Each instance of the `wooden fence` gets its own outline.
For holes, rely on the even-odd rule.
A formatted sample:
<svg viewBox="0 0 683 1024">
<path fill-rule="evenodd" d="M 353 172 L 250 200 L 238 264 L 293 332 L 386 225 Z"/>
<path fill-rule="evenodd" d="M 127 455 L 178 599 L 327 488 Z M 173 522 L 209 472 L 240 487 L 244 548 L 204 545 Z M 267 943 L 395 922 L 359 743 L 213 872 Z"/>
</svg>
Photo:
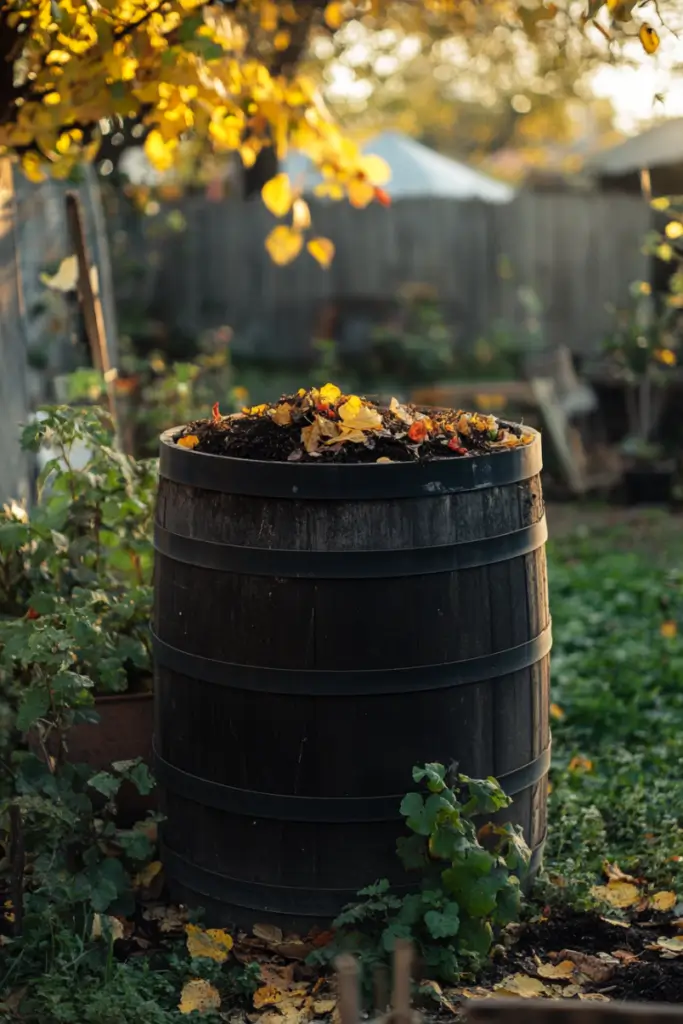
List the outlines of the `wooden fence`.
<svg viewBox="0 0 683 1024">
<path fill-rule="evenodd" d="M 609 307 L 628 304 L 630 282 L 647 276 L 648 266 L 640 248 L 651 219 L 647 205 L 639 198 L 618 195 L 529 193 L 504 206 L 445 200 L 402 200 L 388 210 L 375 204 L 361 212 L 341 203 L 312 203 L 315 231 L 334 239 L 337 251 L 331 270 L 323 271 L 306 252 L 287 268 L 275 267 L 264 252 L 263 241 L 275 222 L 258 200 L 210 202 L 202 196 L 190 196 L 178 204 L 187 228 L 159 240 L 158 227 L 127 224 L 129 248 L 145 266 L 144 287 L 156 315 L 175 330 L 194 336 L 203 329 L 227 324 L 234 328 L 236 349 L 273 359 L 306 357 L 325 308 L 342 304 L 369 318 L 406 283 L 425 283 L 435 287 L 457 341 L 471 342 L 501 322 L 518 325 L 524 319 L 517 292 L 521 285 L 535 290 L 542 305 L 542 326 L 549 344 L 563 343 L 581 355 L 595 352 L 610 325 Z M 368 334 L 359 323 L 357 339 L 347 335 L 342 346 L 363 346 Z M 500 273 L 504 263 L 513 273 Z"/>
</svg>

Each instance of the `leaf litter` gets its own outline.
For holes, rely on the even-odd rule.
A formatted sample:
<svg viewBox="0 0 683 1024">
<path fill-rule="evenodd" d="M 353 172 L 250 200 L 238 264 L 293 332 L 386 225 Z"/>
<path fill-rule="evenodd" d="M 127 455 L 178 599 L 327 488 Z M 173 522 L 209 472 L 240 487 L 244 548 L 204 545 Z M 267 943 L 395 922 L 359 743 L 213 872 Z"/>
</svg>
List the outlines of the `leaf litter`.
<svg viewBox="0 0 683 1024">
<path fill-rule="evenodd" d="M 518 425 L 508 423 L 491 415 L 444 409 L 426 409 L 400 402 L 394 397 L 387 406 L 361 396 L 344 394 L 336 385 L 327 384 L 320 388 L 301 389 L 295 394 L 282 396 L 278 402 L 245 408 L 239 413 L 223 416 L 215 403 L 211 417 L 188 424 L 174 438 L 176 444 L 190 451 L 265 461 L 382 462 L 412 462 L 500 453 L 532 443 L 534 435 Z"/>
</svg>

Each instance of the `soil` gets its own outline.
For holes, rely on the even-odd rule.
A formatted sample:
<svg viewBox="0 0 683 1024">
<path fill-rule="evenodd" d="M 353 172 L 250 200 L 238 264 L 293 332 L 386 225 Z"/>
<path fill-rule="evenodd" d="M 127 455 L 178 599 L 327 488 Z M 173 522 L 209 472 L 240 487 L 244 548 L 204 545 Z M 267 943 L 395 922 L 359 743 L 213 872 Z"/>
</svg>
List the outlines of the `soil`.
<svg viewBox="0 0 683 1024">
<path fill-rule="evenodd" d="M 368 399 L 345 395 L 331 384 L 321 389 L 300 390 L 296 395 L 284 395 L 276 404 L 257 406 L 229 416 L 221 416 L 216 404 L 211 418 L 187 424 L 173 439 L 180 446 L 203 453 L 264 461 L 287 461 L 349 463 L 427 461 L 448 458 L 465 458 L 483 454 L 497 454 L 531 442 L 534 435 L 523 433 L 520 427 L 489 416 L 455 410 L 426 410 L 392 401 L 390 406 L 381 406 Z"/>
<path fill-rule="evenodd" d="M 671 926 L 671 915 L 647 914 L 647 921 L 630 923 L 628 927 L 613 924 L 596 914 L 567 911 L 553 913 L 548 920 L 522 926 L 514 943 L 503 953 L 496 957 L 485 977 L 478 983 L 488 991 L 504 978 L 517 973 L 535 977 L 539 962 L 552 963 L 565 958 L 566 951 L 574 951 L 596 957 L 607 954 L 611 957 L 616 950 L 620 956 L 611 976 L 602 982 L 582 978 L 582 991 L 587 994 L 594 993 L 612 1000 L 679 1003 L 683 1001 L 683 957 L 654 947 L 660 936 L 680 936 L 681 932 Z M 622 953 L 634 955 L 637 959 L 621 958 Z"/>
</svg>

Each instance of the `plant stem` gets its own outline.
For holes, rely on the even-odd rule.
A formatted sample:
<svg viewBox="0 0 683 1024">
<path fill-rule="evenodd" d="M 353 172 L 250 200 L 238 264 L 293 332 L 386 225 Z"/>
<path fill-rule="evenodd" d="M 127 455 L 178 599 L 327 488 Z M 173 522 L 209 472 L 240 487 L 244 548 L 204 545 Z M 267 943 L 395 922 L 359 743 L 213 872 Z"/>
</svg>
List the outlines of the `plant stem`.
<svg viewBox="0 0 683 1024">
<path fill-rule="evenodd" d="M 13 932 L 15 936 L 20 936 L 22 932 L 23 920 L 23 881 L 25 866 L 25 852 L 23 832 L 20 809 L 16 804 L 12 804 L 9 809 L 10 825 L 10 850 L 9 854 L 11 875 L 10 884 L 10 893 L 14 915 Z"/>
</svg>

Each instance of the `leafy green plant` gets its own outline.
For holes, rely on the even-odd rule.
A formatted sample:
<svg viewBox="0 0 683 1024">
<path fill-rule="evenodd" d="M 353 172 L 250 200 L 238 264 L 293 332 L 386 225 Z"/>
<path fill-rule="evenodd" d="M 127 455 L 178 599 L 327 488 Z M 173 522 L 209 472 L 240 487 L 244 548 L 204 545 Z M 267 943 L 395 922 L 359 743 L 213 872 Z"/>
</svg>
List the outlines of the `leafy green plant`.
<svg viewBox="0 0 683 1024">
<path fill-rule="evenodd" d="M 471 969 L 489 953 L 496 931 L 517 918 L 520 910 L 520 877 L 527 871 L 531 855 L 520 828 L 510 825 L 478 824 L 474 818 L 503 811 L 511 802 L 494 778 L 479 781 L 459 774 L 450 785 L 444 765 L 432 763 L 413 769 L 413 781 L 424 783 L 428 793 L 410 792 L 400 806 L 412 835 L 398 841 L 398 853 L 407 871 L 420 871 L 420 887 L 402 897 L 392 892 L 388 880 L 381 880 L 359 892 L 364 901 L 348 906 L 336 920 L 337 942 L 324 952 L 327 957 L 341 948 L 357 949 L 367 966 L 382 960 L 392 952 L 397 938 L 411 938 L 431 976 L 454 982 L 463 969 Z"/>
</svg>

